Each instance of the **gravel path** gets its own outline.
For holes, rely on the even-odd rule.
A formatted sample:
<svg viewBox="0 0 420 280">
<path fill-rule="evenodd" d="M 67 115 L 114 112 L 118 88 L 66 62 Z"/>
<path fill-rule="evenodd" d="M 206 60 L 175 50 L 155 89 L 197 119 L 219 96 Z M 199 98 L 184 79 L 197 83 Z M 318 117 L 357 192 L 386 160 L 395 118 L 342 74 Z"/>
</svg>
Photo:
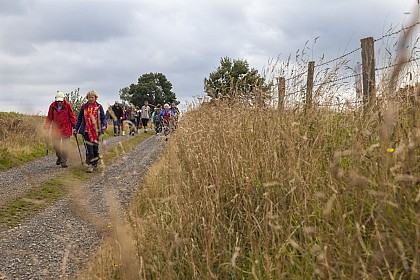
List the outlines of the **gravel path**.
<svg viewBox="0 0 420 280">
<path fill-rule="evenodd" d="M 56 157 L 55 153 L 50 150 L 49 155 L 8 170 L 0 172 L 0 206 L 5 204 L 4 203 L 8 200 L 21 194 L 28 189 L 41 183 L 51 178 L 56 177 L 67 171 L 59 166 L 55 165 Z M 79 153 L 76 147 L 69 152 L 69 157 L 68 162 L 69 166 L 81 165 Z M 114 137 L 103 140 L 105 147 L 109 148 L 116 145 L 120 142 L 129 139 L 129 136 L 125 137 Z M 80 144 L 81 151 L 83 159 L 85 158 L 84 154 L 85 152 L 83 144 Z M 78 140 L 81 141 L 80 135 Z"/>
<path fill-rule="evenodd" d="M 109 204 L 124 210 L 140 186 L 140 182 L 148 171 L 148 167 L 158 158 L 163 148 L 163 141 L 153 136 L 141 142 L 136 148 L 124 155 L 110 166 L 104 166 L 87 181 L 63 199 L 35 215 L 15 228 L 0 233 L 0 279 L 63 279 L 74 278 L 83 269 L 87 259 L 96 251 L 102 239 L 106 237 L 108 231 L 107 226 L 111 221 Z M 54 157 L 49 156 L 44 158 L 0 174 L 2 194 L 10 190 L 14 193 L 22 192 L 21 188 L 26 189 L 33 182 L 40 182 L 45 179 L 57 176 L 66 171 L 54 165 L 55 161 Z M 19 178 L 27 178 L 26 182 L 11 186 Z M 28 179 L 27 174 L 32 174 L 37 179 Z M 117 138 L 112 138 L 111 141 L 118 142 Z M 112 145 L 107 143 L 105 148 Z"/>
</svg>

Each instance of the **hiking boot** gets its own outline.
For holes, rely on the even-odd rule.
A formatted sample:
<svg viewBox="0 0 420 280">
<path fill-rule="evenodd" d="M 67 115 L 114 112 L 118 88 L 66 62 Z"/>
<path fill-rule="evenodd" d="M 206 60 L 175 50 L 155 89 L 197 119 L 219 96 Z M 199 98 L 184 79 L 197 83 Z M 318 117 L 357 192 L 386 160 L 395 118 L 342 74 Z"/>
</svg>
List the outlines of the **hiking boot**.
<svg viewBox="0 0 420 280">
<path fill-rule="evenodd" d="M 56 165 L 60 165 L 61 164 L 61 160 L 59 157 L 56 161 Z"/>
<path fill-rule="evenodd" d="M 61 165 L 62 168 L 66 168 L 69 166 L 65 163 L 67 162 L 62 162 Z"/>
<path fill-rule="evenodd" d="M 92 173 L 94 171 L 94 167 L 91 165 L 89 165 L 87 171 L 86 169 L 86 173 Z"/>
</svg>

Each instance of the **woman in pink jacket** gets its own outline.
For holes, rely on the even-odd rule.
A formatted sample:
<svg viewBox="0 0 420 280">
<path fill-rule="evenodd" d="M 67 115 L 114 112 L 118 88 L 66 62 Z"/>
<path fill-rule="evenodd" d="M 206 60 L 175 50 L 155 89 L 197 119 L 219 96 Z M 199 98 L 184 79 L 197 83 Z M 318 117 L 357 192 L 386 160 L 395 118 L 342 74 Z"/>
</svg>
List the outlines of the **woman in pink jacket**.
<svg viewBox="0 0 420 280">
<path fill-rule="evenodd" d="M 54 148 L 56 152 L 57 158 L 56 164 L 64 168 L 68 167 L 67 163 L 68 155 L 68 149 L 70 137 L 73 133 L 73 128 L 76 123 L 76 116 L 70 103 L 66 101 L 62 92 L 57 92 L 55 97 L 55 101 L 51 103 L 46 120 L 45 125 L 45 129 L 52 127 L 51 131 L 52 143 Z"/>
</svg>

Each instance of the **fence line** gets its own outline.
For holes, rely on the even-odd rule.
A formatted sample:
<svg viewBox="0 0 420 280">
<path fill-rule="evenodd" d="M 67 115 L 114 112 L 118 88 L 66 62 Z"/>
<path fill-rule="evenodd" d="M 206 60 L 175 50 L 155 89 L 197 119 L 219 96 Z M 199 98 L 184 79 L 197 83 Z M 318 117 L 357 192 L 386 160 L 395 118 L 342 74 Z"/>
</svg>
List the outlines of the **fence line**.
<svg viewBox="0 0 420 280">
<path fill-rule="evenodd" d="M 342 77 L 332 80 L 322 82 L 314 85 L 315 86 L 319 86 L 332 83 L 345 80 L 353 77 L 362 76 L 363 73 L 357 73 L 355 74 L 354 74 Z"/>
<path fill-rule="evenodd" d="M 374 42 L 377 42 L 382 40 L 388 37 L 390 37 L 398 34 L 403 31 L 407 30 L 411 28 L 413 28 L 418 25 L 420 24 L 420 22 L 417 22 L 407 27 L 401 29 L 397 31 L 387 34 L 386 34 L 379 38 L 374 40 Z"/>
<path fill-rule="evenodd" d="M 381 67 L 374 67 L 375 59 L 374 42 L 377 42 L 389 37 L 394 36 L 404 31 L 417 26 L 420 25 L 420 21 L 409 26 L 385 35 L 384 35 L 377 39 L 370 37 L 361 40 L 362 46 L 333 59 L 332 59 L 314 66 L 315 61 L 309 61 L 308 68 L 304 71 L 294 75 L 286 79 L 282 78 L 284 82 L 303 78 L 307 73 L 306 90 L 302 80 L 301 80 L 294 83 L 294 87 L 298 87 L 299 89 L 292 92 L 288 92 L 287 95 L 285 88 L 282 97 L 283 100 L 279 100 L 283 108 L 284 102 L 284 98 L 293 96 L 299 93 L 305 95 L 300 97 L 306 102 L 304 107 L 312 105 L 307 103 L 312 101 L 311 94 L 313 90 L 313 87 L 317 87 L 346 80 L 352 78 L 363 77 L 363 104 L 365 105 L 369 104 L 375 100 L 374 96 L 376 91 L 375 87 L 375 72 L 382 71 L 394 67 L 398 65 L 407 64 L 415 61 L 420 60 L 420 57 L 412 58 L 403 62 L 399 62 L 389 65 Z M 313 75 L 309 75 L 308 69 L 318 68 L 333 62 L 341 60 L 350 55 L 361 50 L 362 52 L 362 63 L 363 71 L 328 80 L 314 84 L 313 82 Z M 349 102 L 348 101 L 341 103 L 335 103 L 332 105 L 325 104 L 321 106 L 332 106 L 349 104 Z M 356 96 L 362 93 L 356 88 Z M 360 82 L 360 79 L 356 79 L 355 83 Z M 354 101 L 360 104 L 361 101 Z M 337 67 L 336 71 L 341 69 Z M 365 88 L 369 86 L 369 90 Z M 347 69 L 351 69 L 349 66 Z"/>
<path fill-rule="evenodd" d="M 359 73 L 357 73 L 350 75 L 349 75 L 335 79 L 321 82 L 313 85 L 315 87 L 319 87 L 319 86 L 337 82 L 345 80 L 351 78 L 361 76 L 365 73 L 363 72 Z M 415 61 L 420 60 L 420 57 L 412 59 L 406 61 L 397 63 L 390 65 L 378 68 L 375 68 L 375 71 L 380 71 L 388 69 L 394 67 L 398 65 L 406 64 Z M 290 92 L 285 95 L 285 97 L 290 96 L 295 94 L 300 93 L 304 91 L 304 89 L 300 89 L 293 92 Z"/>
<path fill-rule="evenodd" d="M 374 42 L 380 41 L 388 37 L 390 37 L 398 34 L 403 31 L 407 30 L 416 26 L 420 24 L 420 22 L 417 22 L 407 27 L 401 28 L 400 30 L 384 35 L 383 36 L 379 38 L 374 40 Z M 358 51 L 361 50 L 361 47 L 360 47 L 353 50 L 338 57 L 322 63 L 315 66 L 315 67 L 319 67 L 344 58 L 345 57 Z"/>
<path fill-rule="evenodd" d="M 306 74 L 308 71 L 309 70 L 305 70 L 305 71 L 298 74 L 294 76 L 287 78 L 286 81 L 292 80 L 297 78 L 298 76 L 302 76 Z"/>
<path fill-rule="evenodd" d="M 324 65 L 328 64 L 335 61 L 340 60 L 347 56 L 356 52 L 357 51 L 361 50 L 361 47 L 357 48 L 349 52 L 344 54 L 341 56 L 331 60 L 325 62 L 318 65 L 316 65 L 316 67 L 320 67 Z"/>
<path fill-rule="evenodd" d="M 380 71 L 391 68 L 396 66 L 405 64 L 416 61 L 420 59 L 420 57 L 418 57 L 416 58 L 410 59 L 406 61 L 402 62 L 395 63 L 391 65 L 385 66 L 379 68 L 375 68 L 375 71 Z"/>
</svg>

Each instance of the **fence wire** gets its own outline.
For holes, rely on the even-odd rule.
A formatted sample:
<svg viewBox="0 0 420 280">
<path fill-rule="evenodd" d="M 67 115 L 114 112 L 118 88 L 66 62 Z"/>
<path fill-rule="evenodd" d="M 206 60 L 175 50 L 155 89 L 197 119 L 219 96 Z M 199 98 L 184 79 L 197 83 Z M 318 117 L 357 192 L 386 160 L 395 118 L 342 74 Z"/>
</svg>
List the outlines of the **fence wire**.
<svg viewBox="0 0 420 280">
<path fill-rule="evenodd" d="M 385 70 L 389 68 L 391 68 L 396 66 L 405 64 L 416 61 L 420 59 L 420 57 L 416 57 L 418 58 L 413 58 L 403 62 L 398 62 L 391 65 L 383 66 L 384 67 L 375 68 L 375 71 L 380 71 Z"/>
<path fill-rule="evenodd" d="M 407 27 L 401 29 L 397 31 L 387 34 L 386 34 L 379 38 L 374 40 L 374 42 L 377 42 L 382 40 L 388 37 L 390 37 L 398 34 L 402 32 L 403 31 L 413 28 L 418 25 L 420 24 L 420 22 L 417 22 Z"/>
<path fill-rule="evenodd" d="M 297 90 L 290 92 L 286 91 L 283 97 L 284 99 L 291 98 L 295 100 L 297 98 L 303 98 L 307 90 L 306 85 L 302 83 L 302 80 L 293 83 L 292 88 L 298 88 Z M 360 72 L 332 79 L 317 83 L 313 85 L 315 93 L 321 85 L 322 86 L 329 84 L 341 82 L 351 78 L 361 78 L 364 73 L 365 72 L 361 71 Z M 360 100 L 348 100 L 341 102 L 335 102 L 331 103 L 327 102 L 318 104 L 318 106 L 334 107 L 354 105 L 362 104 L 363 102 Z M 400 29 L 391 33 L 383 35 L 379 38 L 374 40 L 374 42 L 378 42 L 386 38 L 390 37 L 395 36 L 402 32 L 420 25 L 420 21 L 408 26 Z M 359 47 L 340 56 L 330 60 L 321 63 L 315 66 L 315 68 L 323 66 L 334 62 L 343 60 L 344 58 L 361 50 L 363 48 Z M 375 72 L 383 71 L 388 69 L 399 65 L 411 63 L 420 60 L 420 56 L 415 58 L 412 58 L 402 62 L 398 62 L 388 65 L 381 67 L 376 67 Z M 295 80 L 304 78 L 304 75 L 308 73 L 308 68 L 304 71 L 285 79 L 285 82 L 290 82 L 291 80 Z M 347 87 L 350 84 L 346 83 Z"/>
<path fill-rule="evenodd" d="M 313 85 L 315 87 L 317 87 L 329 84 L 338 82 L 351 78 L 359 77 L 363 75 L 365 73 L 363 72 L 359 73 L 357 73 L 350 75 L 344 76 L 339 78 L 321 82 Z M 381 71 L 400 65 L 405 64 L 419 60 L 420 60 L 420 57 L 416 58 L 415 58 L 402 62 L 396 63 L 382 67 L 379 68 L 375 68 L 375 72 L 377 71 Z M 302 89 L 289 93 L 287 94 L 290 95 L 291 95 L 302 92 L 304 90 Z"/>
<path fill-rule="evenodd" d="M 349 52 L 344 54 L 341 56 L 334 59 L 332 59 L 330 60 L 314 66 L 316 67 L 314 68 L 323 66 L 325 65 L 342 59 L 349 55 L 350 55 L 362 49 L 361 48 L 361 47 L 358 48 L 353 50 Z"/>
<path fill-rule="evenodd" d="M 324 66 L 333 62 L 339 61 L 350 55 L 355 53 L 356 52 L 361 50 L 361 47 L 359 47 L 355 49 L 340 56 L 330 60 L 323 62 L 319 64 L 315 64 L 315 68 Z M 374 40 L 374 42 L 377 42 L 389 37 L 394 36 L 404 31 L 417 26 L 420 25 L 420 21 L 409 26 L 402 28 L 401 29 L 391 33 L 387 34 L 384 35 L 379 38 Z M 284 80 L 289 81 L 298 78 L 302 77 L 304 75 L 309 71 L 307 70 L 303 71 L 305 72 L 300 72 L 300 73 L 286 79 Z"/>
</svg>

